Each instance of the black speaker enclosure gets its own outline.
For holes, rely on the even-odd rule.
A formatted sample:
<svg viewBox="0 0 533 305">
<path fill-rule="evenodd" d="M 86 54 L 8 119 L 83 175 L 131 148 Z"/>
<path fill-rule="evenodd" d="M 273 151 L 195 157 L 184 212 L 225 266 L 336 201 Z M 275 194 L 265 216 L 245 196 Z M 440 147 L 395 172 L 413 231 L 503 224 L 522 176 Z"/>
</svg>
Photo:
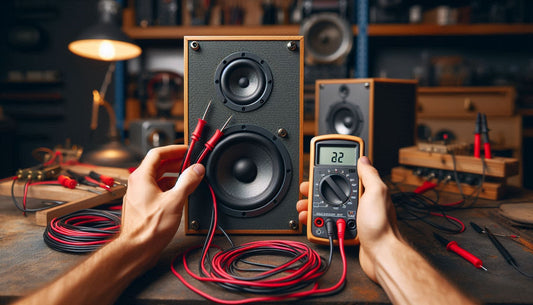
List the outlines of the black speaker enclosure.
<svg viewBox="0 0 533 305">
<path fill-rule="evenodd" d="M 412 80 L 377 78 L 367 79 L 332 79 L 316 81 L 315 104 L 315 131 L 317 135 L 336 133 L 341 134 L 349 134 L 360 137 L 365 141 L 365 154 L 370 158 L 374 165 L 382 175 L 388 175 L 393 167 L 398 165 L 398 152 L 400 148 L 414 145 L 416 136 L 415 124 L 416 120 L 417 81 Z M 352 124 L 354 128 L 347 128 L 336 115 L 344 111 L 353 116 Z"/>
<path fill-rule="evenodd" d="M 303 90 L 303 38 L 299 36 L 188 36 L 184 38 L 185 75 L 185 130 L 184 135 L 187 144 L 199 118 L 203 115 L 210 100 L 211 106 L 205 117 L 207 124 L 196 149 L 192 152 L 194 161 L 206 141 L 231 117 L 230 124 L 223 130 L 224 135 L 204 162 L 206 166 L 206 179 L 189 197 L 185 206 L 186 234 L 204 234 L 208 230 L 211 218 L 212 204 L 208 183 L 212 186 L 217 198 L 219 224 L 226 232 L 250 234 L 300 234 L 301 230 L 295 204 L 300 197 L 299 186 L 302 180 L 303 166 L 301 160 L 302 148 Z M 235 85 L 242 77 L 231 78 L 232 73 L 241 74 L 249 75 L 262 74 L 265 81 L 262 85 L 253 84 L 250 91 L 243 87 L 237 87 L 237 95 L 250 95 L 251 99 L 227 99 L 232 96 L 223 90 L 229 89 L 222 84 L 224 77 Z M 254 88 L 260 88 L 257 95 Z M 261 153 L 268 155 L 260 158 Z"/>
</svg>

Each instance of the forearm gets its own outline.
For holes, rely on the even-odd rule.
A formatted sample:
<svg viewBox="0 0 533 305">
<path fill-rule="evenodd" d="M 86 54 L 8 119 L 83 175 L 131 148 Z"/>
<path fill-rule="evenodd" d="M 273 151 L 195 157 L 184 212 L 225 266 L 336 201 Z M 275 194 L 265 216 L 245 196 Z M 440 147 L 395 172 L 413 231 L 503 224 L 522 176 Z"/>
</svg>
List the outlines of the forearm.
<svg viewBox="0 0 533 305">
<path fill-rule="evenodd" d="M 418 253 L 404 242 L 392 237 L 386 249 L 381 249 L 381 254 L 377 257 L 375 267 L 377 281 L 383 288 L 391 300 L 395 304 L 476 304 L 476 302 L 466 296 L 446 279 L 435 269 Z"/>
<path fill-rule="evenodd" d="M 112 304 L 120 294 L 133 280 L 144 272 L 151 266 L 154 256 L 147 253 L 138 245 L 117 239 L 92 255 L 86 260 L 52 283 L 15 304 Z"/>
</svg>

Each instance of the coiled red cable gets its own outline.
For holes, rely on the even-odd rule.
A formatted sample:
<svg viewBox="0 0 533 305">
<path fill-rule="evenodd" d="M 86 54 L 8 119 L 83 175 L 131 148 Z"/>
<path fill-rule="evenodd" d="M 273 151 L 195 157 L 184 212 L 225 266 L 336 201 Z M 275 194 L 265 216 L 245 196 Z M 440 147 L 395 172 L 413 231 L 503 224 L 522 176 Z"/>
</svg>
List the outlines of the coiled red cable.
<svg viewBox="0 0 533 305">
<path fill-rule="evenodd" d="M 243 304 L 257 302 L 280 301 L 310 297 L 318 297 L 336 293 L 344 288 L 347 271 L 347 263 L 344 248 L 344 233 L 345 223 L 338 224 L 338 239 L 343 268 L 342 275 L 336 284 L 327 288 L 319 288 L 318 279 L 327 272 L 328 266 L 317 252 L 304 243 L 284 240 L 268 240 L 251 242 L 225 250 L 220 250 L 209 260 L 209 248 L 220 248 L 212 244 L 217 223 L 217 216 L 216 199 L 213 189 L 209 186 L 210 193 L 213 200 L 213 220 L 202 251 L 200 265 L 200 275 L 196 274 L 189 268 L 188 259 L 190 253 L 200 247 L 190 249 L 175 258 L 171 265 L 172 272 L 184 285 L 199 295 L 211 301 L 226 304 Z M 237 300 L 224 300 L 211 295 L 197 288 L 187 281 L 175 267 L 180 260 L 183 265 L 184 269 L 188 275 L 201 282 L 212 282 L 232 291 L 261 294 L 262 296 L 248 298 Z M 251 263 L 247 260 L 255 255 L 282 255 L 290 258 L 279 266 L 272 266 L 264 264 L 255 264 L 253 269 L 244 269 L 239 266 Z M 253 272 L 256 276 L 248 277 L 241 275 L 247 271 Z M 308 286 L 313 286 L 309 289 L 301 291 Z"/>
</svg>

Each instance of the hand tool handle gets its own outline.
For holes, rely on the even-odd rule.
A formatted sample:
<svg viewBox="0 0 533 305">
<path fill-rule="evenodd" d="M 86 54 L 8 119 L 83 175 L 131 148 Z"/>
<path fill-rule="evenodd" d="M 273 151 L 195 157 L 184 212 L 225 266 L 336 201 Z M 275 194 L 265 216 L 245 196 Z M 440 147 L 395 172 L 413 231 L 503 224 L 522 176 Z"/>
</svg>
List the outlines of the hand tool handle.
<svg viewBox="0 0 533 305">
<path fill-rule="evenodd" d="M 471 263 L 477 268 L 482 268 L 483 265 L 481 260 L 469 252 L 458 246 L 457 242 L 453 241 L 452 241 L 446 246 L 446 250 L 454 252 L 463 258 Z"/>
</svg>

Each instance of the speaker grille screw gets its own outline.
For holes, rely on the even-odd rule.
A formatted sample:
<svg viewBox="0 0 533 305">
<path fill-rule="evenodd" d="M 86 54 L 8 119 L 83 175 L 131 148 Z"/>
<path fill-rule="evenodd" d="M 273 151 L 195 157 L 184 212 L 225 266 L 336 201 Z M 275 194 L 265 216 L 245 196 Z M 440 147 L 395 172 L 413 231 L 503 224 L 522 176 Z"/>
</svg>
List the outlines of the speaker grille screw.
<svg viewBox="0 0 533 305">
<path fill-rule="evenodd" d="M 193 220 L 192 222 L 191 220 L 190 227 L 191 229 L 195 231 L 198 231 L 200 227 L 199 222 L 195 220 Z"/>
<path fill-rule="evenodd" d="M 291 41 L 287 43 L 287 48 L 291 51 L 296 51 L 297 47 L 297 45 L 295 41 Z"/>
<path fill-rule="evenodd" d="M 278 129 L 277 133 L 279 137 L 284 138 L 286 138 L 288 135 L 288 133 L 286 129 L 282 128 Z"/>
<path fill-rule="evenodd" d="M 295 230 L 299 229 L 298 228 L 298 224 L 295 220 L 291 220 L 290 219 L 289 224 L 290 229 Z"/>
<path fill-rule="evenodd" d="M 200 43 L 199 45 L 198 41 L 192 41 L 190 44 L 191 49 L 195 51 L 198 51 L 200 48 Z"/>
</svg>

